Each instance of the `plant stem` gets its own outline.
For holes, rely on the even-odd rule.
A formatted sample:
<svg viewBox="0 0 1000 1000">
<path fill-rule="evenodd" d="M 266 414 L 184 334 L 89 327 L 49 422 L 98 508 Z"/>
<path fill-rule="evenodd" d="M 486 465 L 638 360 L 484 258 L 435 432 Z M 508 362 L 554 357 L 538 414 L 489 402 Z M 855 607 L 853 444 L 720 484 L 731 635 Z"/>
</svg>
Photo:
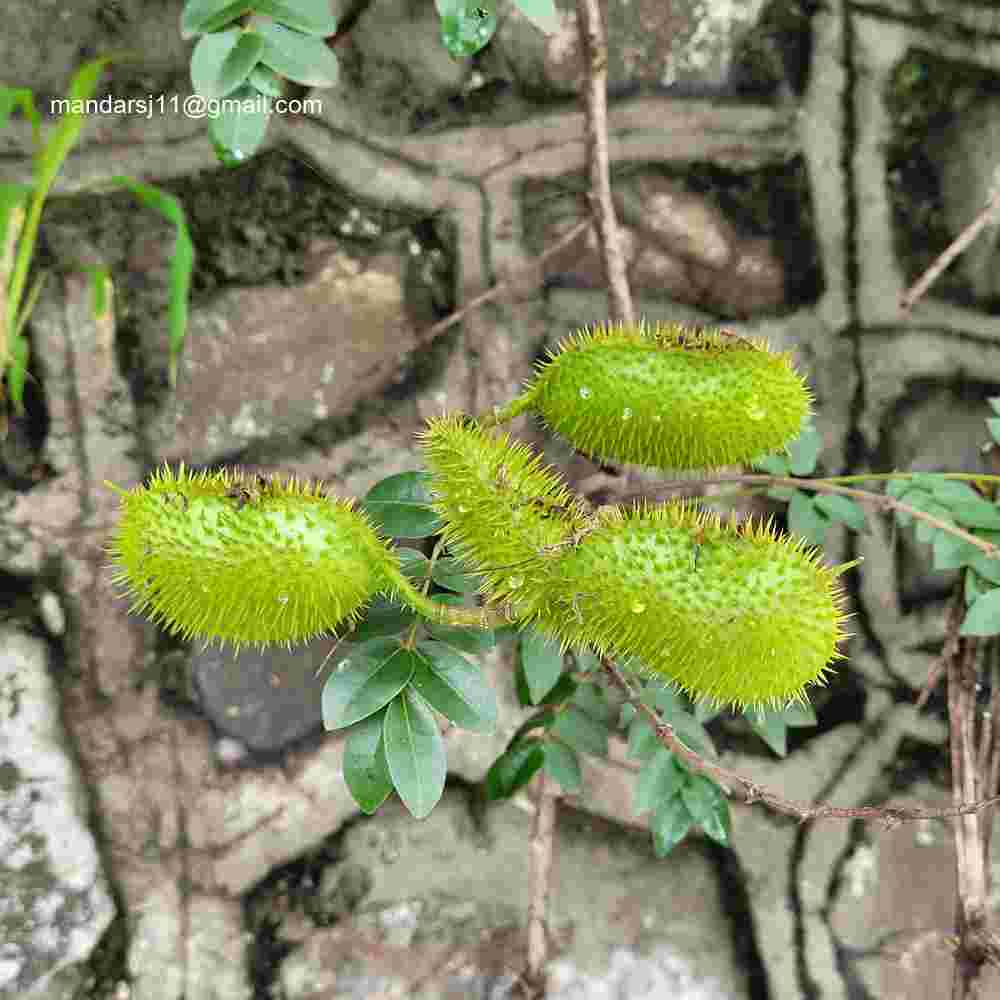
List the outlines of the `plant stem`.
<svg viewBox="0 0 1000 1000">
<path fill-rule="evenodd" d="M 402 572 L 394 569 L 391 576 L 391 581 L 396 597 L 424 617 L 435 623 L 464 627 L 470 626 L 485 629 L 497 628 L 511 624 L 511 619 L 493 609 L 485 607 L 477 608 L 459 608 L 434 601 L 418 590 Z"/>
</svg>

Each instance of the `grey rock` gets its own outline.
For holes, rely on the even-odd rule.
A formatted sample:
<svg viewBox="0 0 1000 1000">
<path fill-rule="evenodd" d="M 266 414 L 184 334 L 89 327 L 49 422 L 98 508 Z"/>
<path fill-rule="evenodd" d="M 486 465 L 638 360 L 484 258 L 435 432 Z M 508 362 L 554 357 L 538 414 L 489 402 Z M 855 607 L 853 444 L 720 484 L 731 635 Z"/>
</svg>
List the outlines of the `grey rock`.
<svg viewBox="0 0 1000 1000">
<path fill-rule="evenodd" d="M 88 958 L 115 915 L 115 906 L 109 892 L 93 836 L 86 824 L 86 795 L 77 769 L 65 745 L 56 690 L 49 676 L 44 643 L 9 629 L 0 632 L 0 939 L 0 996 L 54 998 L 64 996 L 72 983 L 73 968 Z"/>
</svg>

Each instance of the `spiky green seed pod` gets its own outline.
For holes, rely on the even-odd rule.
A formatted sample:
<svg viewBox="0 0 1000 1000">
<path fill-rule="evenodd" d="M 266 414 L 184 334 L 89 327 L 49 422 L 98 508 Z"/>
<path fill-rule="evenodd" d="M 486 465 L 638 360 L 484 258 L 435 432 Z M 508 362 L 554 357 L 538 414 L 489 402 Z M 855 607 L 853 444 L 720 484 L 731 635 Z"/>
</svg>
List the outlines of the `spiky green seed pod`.
<svg viewBox="0 0 1000 1000">
<path fill-rule="evenodd" d="M 535 411 L 549 428 L 565 437 L 577 450 L 599 461 L 618 461 L 675 470 L 707 470 L 750 461 L 783 448 L 798 436 L 811 409 L 812 396 L 802 376 L 795 371 L 789 354 L 772 352 L 763 340 L 747 340 L 716 330 L 671 324 L 639 325 L 597 326 L 561 343 L 520 397 L 499 412 L 500 422 L 528 410 Z"/>
<path fill-rule="evenodd" d="M 602 509 L 595 518 L 595 528 L 559 555 L 548 573 L 546 598 L 534 608 L 534 623 L 567 646 L 588 646 L 615 658 L 637 657 L 648 671 L 670 680 L 694 699 L 721 705 L 781 706 L 803 698 L 808 685 L 822 683 L 832 661 L 844 658 L 838 651 L 846 618 L 837 577 L 853 564 L 828 569 L 818 561 L 818 552 L 799 540 L 776 536 L 771 525 L 723 523 L 718 515 L 700 513 L 693 504 L 674 502 L 654 507 Z"/>
<path fill-rule="evenodd" d="M 513 443 L 509 435 L 486 432 L 470 418 L 455 414 L 431 419 L 420 435 L 426 464 L 430 474 L 434 507 L 446 523 L 442 535 L 458 556 L 483 572 L 486 582 L 481 589 L 497 601 L 507 601 L 514 612 L 521 603 L 532 598 L 544 584 L 548 562 L 540 554 L 558 552 L 586 522 L 587 514 L 579 499 L 569 492 L 557 471 L 543 467 L 540 458 L 524 443 Z"/>
<path fill-rule="evenodd" d="M 376 592 L 391 588 L 391 578 L 400 576 L 397 556 L 375 532 L 364 513 L 353 509 L 353 501 L 326 496 L 321 486 L 287 479 L 244 476 L 241 471 L 191 474 L 182 464 L 176 474 L 165 466 L 150 481 L 127 492 L 107 483 L 121 495 L 122 513 L 108 550 L 117 571 L 112 582 L 127 585 L 126 595 L 135 599 L 130 611 L 148 611 L 171 632 L 187 638 L 219 639 L 240 645 L 302 642 L 360 618 L 363 607 Z"/>
</svg>

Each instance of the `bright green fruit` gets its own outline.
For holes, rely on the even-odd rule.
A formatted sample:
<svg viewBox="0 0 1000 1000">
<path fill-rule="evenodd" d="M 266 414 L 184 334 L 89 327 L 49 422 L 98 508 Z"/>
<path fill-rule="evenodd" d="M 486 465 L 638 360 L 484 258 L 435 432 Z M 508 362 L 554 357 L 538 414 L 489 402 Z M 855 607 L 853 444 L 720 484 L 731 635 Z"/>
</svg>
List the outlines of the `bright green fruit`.
<svg viewBox="0 0 1000 1000">
<path fill-rule="evenodd" d="M 182 464 L 176 475 L 166 465 L 147 484 L 126 492 L 115 487 L 122 497 L 122 514 L 109 548 L 117 572 L 112 582 L 127 585 L 127 595 L 135 599 L 130 611 L 150 611 L 150 617 L 180 636 L 226 640 L 236 645 L 303 642 L 346 622 L 357 622 L 364 605 L 379 590 L 390 590 L 393 578 L 401 576 L 396 555 L 374 531 L 365 514 L 353 509 L 353 501 L 325 496 L 320 485 L 223 472 L 192 474 Z"/>
<path fill-rule="evenodd" d="M 486 432 L 468 417 L 458 414 L 431 419 L 421 437 L 435 508 L 445 522 L 443 537 L 456 554 L 474 568 L 483 570 L 487 582 L 482 589 L 495 599 L 509 601 L 515 611 L 518 605 L 538 593 L 553 557 L 586 522 L 586 512 L 555 471 L 541 466 L 541 459 L 522 443 L 512 443 L 509 435 Z"/>
<path fill-rule="evenodd" d="M 533 622 L 568 646 L 591 646 L 602 654 L 617 658 L 637 657 L 648 671 L 668 679 L 695 699 L 726 705 L 783 705 L 803 698 L 807 685 L 822 683 L 832 661 L 843 658 L 836 646 L 844 638 L 842 596 L 837 577 L 852 564 L 828 569 L 819 563 L 817 550 L 805 548 L 803 542 L 774 535 L 771 525 L 723 524 L 718 515 L 699 514 L 693 504 L 675 502 L 655 507 L 602 509 L 596 517 L 594 529 L 559 555 L 547 580 L 548 591 L 533 609 Z"/>
<path fill-rule="evenodd" d="M 811 409 L 811 393 L 786 354 L 771 352 L 764 341 L 750 341 L 710 329 L 660 323 L 651 328 L 642 323 L 635 325 L 599 326 L 562 342 L 520 397 L 501 411 L 500 420 L 509 419 L 528 409 L 538 413 L 549 428 L 563 436 L 578 450 L 600 461 L 611 460 L 678 470 L 708 470 L 752 460 L 783 448 L 798 436 Z"/>
</svg>

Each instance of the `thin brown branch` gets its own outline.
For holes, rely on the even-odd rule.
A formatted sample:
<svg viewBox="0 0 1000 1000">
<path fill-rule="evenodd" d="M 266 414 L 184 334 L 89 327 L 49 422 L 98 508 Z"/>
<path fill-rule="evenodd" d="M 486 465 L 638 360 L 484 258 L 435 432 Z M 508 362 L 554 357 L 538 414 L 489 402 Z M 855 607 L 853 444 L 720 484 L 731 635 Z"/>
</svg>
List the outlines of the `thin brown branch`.
<svg viewBox="0 0 1000 1000">
<path fill-rule="evenodd" d="M 904 293 L 900 300 L 900 307 L 905 318 L 912 309 L 913 305 L 922 297 L 953 260 L 967 248 L 990 222 L 995 220 L 996 215 L 1000 208 L 1000 188 L 991 195 L 988 202 L 976 217 L 959 235 L 935 260 L 913 286 Z"/>
<path fill-rule="evenodd" d="M 592 219 L 588 218 L 578 223 L 516 274 L 481 293 L 453 313 L 429 327 L 420 331 L 417 338 L 420 346 L 426 345 L 458 323 L 469 313 L 498 298 L 514 284 L 523 281 L 525 276 L 535 272 L 541 273 L 539 266 L 570 244 L 593 225 Z"/>
<path fill-rule="evenodd" d="M 924 686 L 915 704 L 918 711 L 922 709 L 942 676 L 946 675 L 949 661 L 958 653 L 960 638 L 959 631 L 963 617 L 964 607 L 964 598 L 962 589 L 956 587 L 946 616 L 945 639 L 941 652 L 932 665 Z"/>
<path fill-rule="evenodd" d="M 615 322 L 632 324 L 636 321 L 619 238 L 619 229 L 611 196 L 607 126 L 607 110 L 606 99 L 608 54 L 598 0 L 577 0 L 576 10 L 585 71 L 586 143 L 589 177 L 588 198 L 596 227 L 609 294 L 609 318 Z"/>
<path fill-rule="evenodd" d="M 544 970 L 549 957 L 548 904 L 550 896 L 558 787 L 542 769 L 535 780 L 534 797 L 535 810 L 529 846 L 530 894 L 528 921 L 528 959 L 525 977 L 529 984 L 540 989 L 544 987 Z"/>
<path fill-rule="evenodd" d="M 728 792 L 735 787 L 742 788 L 744 803 L 764 802 L 772 811 L 796 817 L 802 822 L 828 818 L 882 820 L 888 828 L 901 822 L 922 819 L 939 819 L 976 813 L 1000 801 L 1000 794 L 978 802 L 969 802 L 948 808 L 928 808 L 888 805 L 884 806 L 840 807 L 824 803 L 808 804 L 788 799 L 760 786 L 754 781 L 706 760 L 681 742 L 670 725 L 654 710 L 641 701 L 619 669 L 612 661 L 603 658 L 602 665 L 612 682 L 624 692 L 629 701 L 652 725 L 661 744 L 676 755 L 694 770 L 707 775 Z"/>
<path fill-rule="evenodd" d="M 964 814 L 954 825 L 958 894 L 956 901 L 956 927 L 959 945 L 955 957 L 952 992 L 952 1000 L 966 1000 L 973 995 L 975 984 L 987 960 L 981 936 L 987 931 L 988 872 L 982 850 L 982 818 L 975 814 Z M 948 692 L 953 803 L 958 804 L 976 799 L 981 782 L 976 767 L 975 727 L 976 639 L 964 638 L 948 664 Z"/>
</svg>

